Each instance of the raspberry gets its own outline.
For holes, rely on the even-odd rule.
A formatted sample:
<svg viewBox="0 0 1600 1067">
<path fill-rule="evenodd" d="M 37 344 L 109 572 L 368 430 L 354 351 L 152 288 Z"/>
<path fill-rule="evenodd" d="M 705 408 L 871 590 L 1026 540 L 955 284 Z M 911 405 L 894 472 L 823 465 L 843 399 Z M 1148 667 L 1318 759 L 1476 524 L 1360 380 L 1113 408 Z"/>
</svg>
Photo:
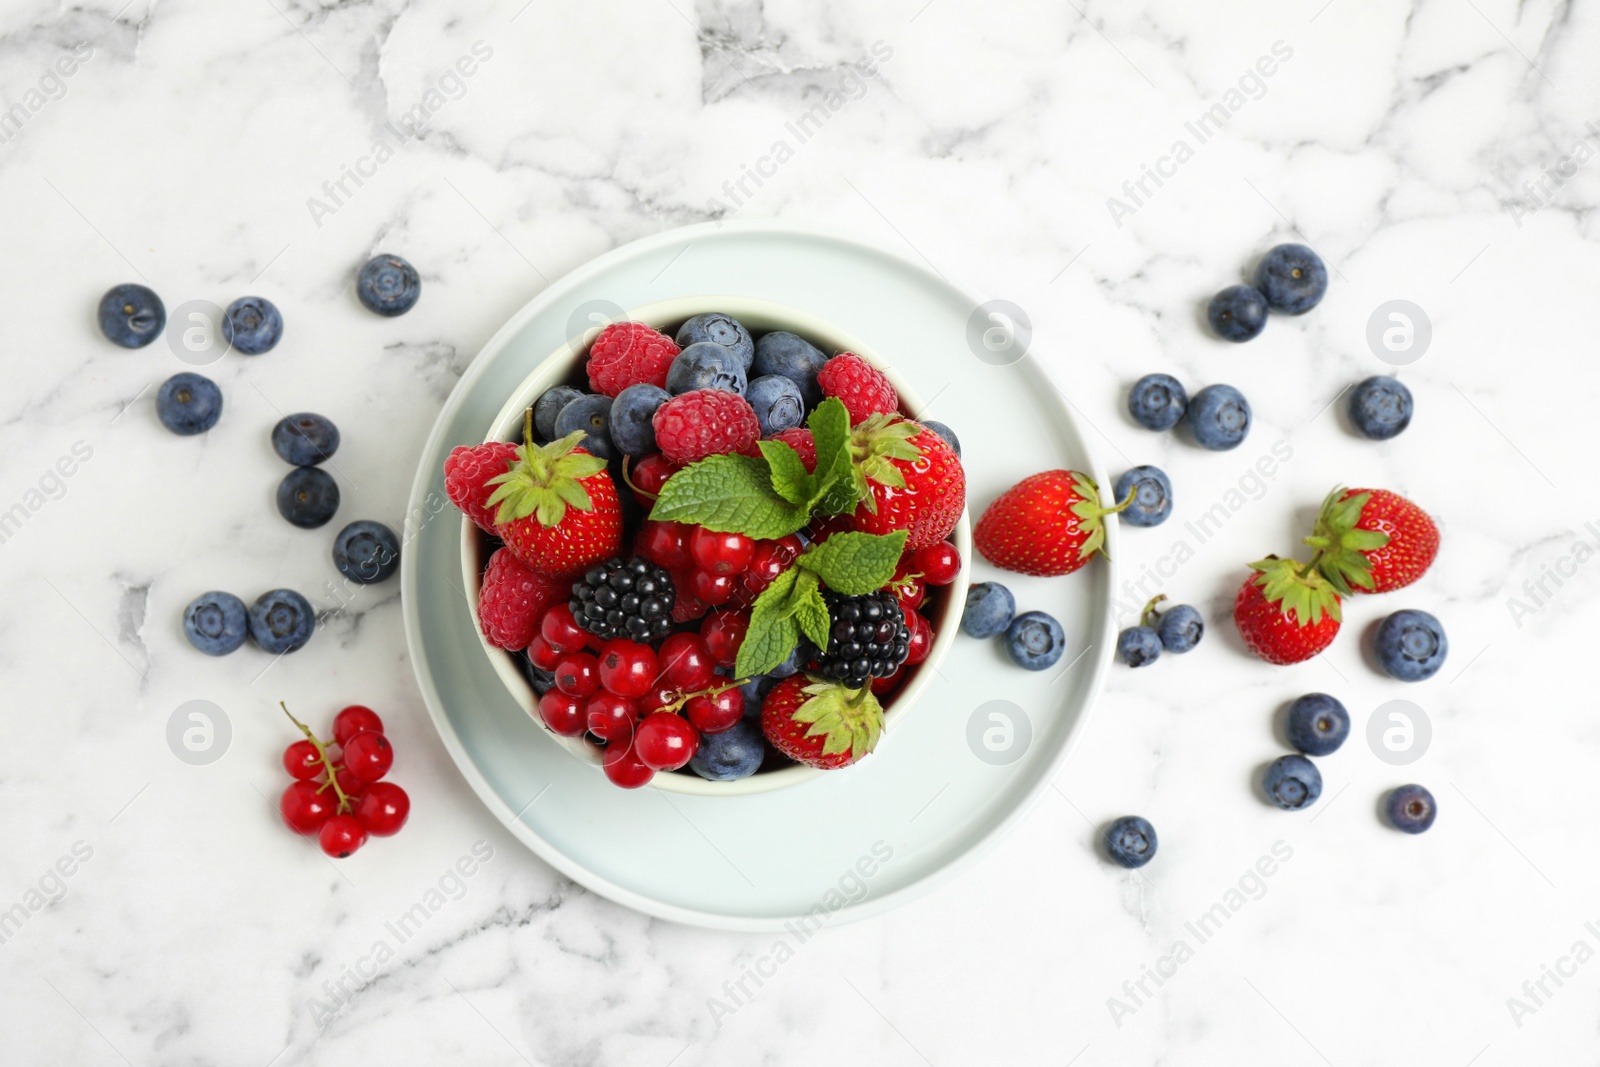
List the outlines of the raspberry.
<svg viewBox="0 0 1600 1067">
<path fill-rule="evenodd" d="M 896 391 L 883 374 L 860 356 L 848 351 L 831 358 L 818 374 L 818 384 L 826 396 L 837 397 L 846 407 L 853 425 L 876 413 L 892 413 L 898 410 L 899 401 Z"/>
<path fill-rule="evenodd" d="M 600 331 L 590 348 L 587 369 L 589 383 L 594 390 L 607 396 L 614 397 L 631 385 L 647 383 L 664 388 L 668 369 L 680 350 L 673 340 L 647 324 L 627 321 L 610 324 Z"/>
<path fill-rule="evenodd" d="M 704 389 L 687 392 L 669 399 L 655 413 L 653 421 L 658 447 L 673 462 L 686 466 L 712 455 L 737 452 L 749 455 L 758 455 L 756 444 L 760 437 L 760 427 L 754 410 L 741 395 L 720 390 Z"/>
<path fill-rule="evenodd" d="M 491 442 L 476 446 L 459 446 L 452 450 L 444 463 L 445 483 L 448 499 L 478 526 L 487 532 L 494 533 L 494 510 L 486 506 L 487 499 L 497 487 L 487 484 L 489 479 L 505 472 L 516 458 L 518 446 L 504 442 Z"/>
<path fill-rule="evenodd" d="M 492 555 L 482 583 L 479 605 L 479 623 L 485 638 L 496 647 L 511 650 L 524 649 L 538 632 L 540 620 L 549 607 L 566 599 L 572 583 L 544 575 L 529 568 L 503 546 Z"/>
<path fill-rule="evenodd" d="M 816 449 L 812 432 L 808 429 L 796 427 L 773 434 L 766 439 L 786 443 L 797 452 L 807 473 L 815 473 Z"/>
</svg>

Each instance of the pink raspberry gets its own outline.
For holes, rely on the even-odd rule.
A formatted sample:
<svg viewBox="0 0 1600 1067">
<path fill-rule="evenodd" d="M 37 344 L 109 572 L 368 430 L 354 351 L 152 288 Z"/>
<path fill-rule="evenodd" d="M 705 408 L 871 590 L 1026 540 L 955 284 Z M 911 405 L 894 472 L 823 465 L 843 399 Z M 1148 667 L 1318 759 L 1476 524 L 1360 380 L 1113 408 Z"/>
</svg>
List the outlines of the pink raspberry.
<svg viewBox="0 0 1600 1067">
<path fill-rule="evenodd" d="M 760 437 L 759 421 L 751 405 L 740 394 L 704 388 L 670 398 L 658 408 L 653 418 L 653 425 L 659 450 L 675 463 L 686 466 L 712 455 L 738 452 L 749 455 L 759 455 L 756 443 Z"/>
<path fill-rule="evenodd" d="M 489 508 L 486 502 L 497 486 L 487 484 L 490 479 L 504 473 L 517 458 L 516 445 L 504 442 L 491 442 L 476 446 L 459 446 L 452 450 L 444 463 L 445 483 L 448 499 L 478 526 L 487 532 L 494 533 L 494 509 Z"/>
<path fill-rule="evenodd" d="M 588 379 L 593 390 L 613 398 L 630 385 L 648 383 L 664 388 L 668 369 L 680 350 L 673 340 L 647 324 L 625 321 L 611 324 L 602 329 L 591 346 L 587 366 Z"/>
<path fill-rule="evenodd" d="M 766 439 L 787 444 L 797 452 L 807 473 L 814 473 L 816 464 L 816 449 L 812 431 L 802 427 L 794 427 L 771 435 Z"/>
<path fill-rule="evenodd" d="M 852 425 L 859 423 L 874 413 L 892 413 L 898 411 L 899 401 L 896 391 L 884 375 L 860 356 L 849 352 L 843 352 L 828 360 L 819 373 L 817 381 L 824 394 L 841 400 L 849 414 Z"/>
<path fill-rule="evenodd" d="M 485 638 L 496 647 L 513 651 L 525 648 L 538 632 L 539 623 L 547 609 L 569 597 L 571 581 L 549 577 L 526 566 L 508 548 L 502 547 L 493 553 L 482 582 L 479 604 L 479 624 Z"/>
</svg>

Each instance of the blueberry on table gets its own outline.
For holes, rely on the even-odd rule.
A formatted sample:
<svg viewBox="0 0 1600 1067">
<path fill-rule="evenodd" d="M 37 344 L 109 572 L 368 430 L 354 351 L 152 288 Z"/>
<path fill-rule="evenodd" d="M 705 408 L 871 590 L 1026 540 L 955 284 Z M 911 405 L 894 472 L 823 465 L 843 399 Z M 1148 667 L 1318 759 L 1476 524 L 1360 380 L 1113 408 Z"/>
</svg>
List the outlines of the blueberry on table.
<svg viewBox="0 0 1600 1067">
<path fill-rule="evenodd" d="M 603 459 L 612 459 L 616 452 L 610 433 L 610 418 L 615 400 L 601 394 L 584 394 L 565 405 L 555 419 L 552 440 L 558 440 L 580 430 L 585 434 L 579 445 L 590 453 Z"/>
<path fill-rule="evenodd" d="M 955 432 L 946 424 L 931 420 L 919 420 L 922 426 L 944 439 L 959 460 L 961 457 L 961 444 Z"/>
<path fill-rule="evenodd" d="M 774 331 L 763 335 L 754 342 L 754 355 L 747 372 L 754 376 L 779 375 L 788 378 L 798 386 L 807 410 L 816 406 L 824 398 L 816 377 L 828 359 L 827 355 L 803 338 L 787 331 Z"/>
<path fill-rule="evenodd" d="M 748 372 L 753 363 L 754 344 L 749 333 L 744 326 L 731 316 L 720 313 L 707 313 L 692 317 L 681 325 L 674 338 L 676 344 L 683 350 L 697 343 L 712 343 L 724 349 L 734 356 L 741 372 Z"/>
<path fill-rule="evenodd" d="M 335 453 L 340 443 L 340 435 L 336 425 L 324 416 L 308 411 L 285 416 L 274 427 L 271 435 L 272 445 L 278 456 L 291 465 L 299 467 L 320 464 Z"/>
<path fill-rule="evenodd" d="M 330 521 L 338 509 L 340 498 L 339 490 L 333 478 L 319 467 L 303 466 L 290 471 L 281 481 L 276 494 L 276 503 L 281 516 L 293 525 L 308 529 L 320 527 Z"/>
<path fill-rule="evenodd" d="M 1186 411 L 1187 423 L 1197 443 L 1208 450 L 1223 451 L 1237 447 L 1247 437 L 1252 421 L 1250 404 L 1236 388 L 1225 384 L 1216 384 L 1205 387 L 1195 394 Z"/>
<path fill-rule="evenodd" d="M 1187 392 L 1178 380 L 1169 375 L 1154 373 L 1141 377 L 1131 389 L 1128 400 L 1128 409 L 1134 420 L 1147 429 L 1158 431 L 1171 429 L 1182 419 L 1188 404 Z"/>
<path fill-rule="evenodd" d="M 390 577 L 399 566 L 400 543 L 393 531 L 384 524 L 368 520 L 359 520 L 344 527 L 337 536 L 333 548 L 333 560 L 340 573 L 350 580 L 362 584 L 371 584 L 383 581 Z"/>
<path fill-rule="evenodd" d="M 1129 869 L 1139 868 L 1149 863 L 1158 850 L 1158 837 L 1151 823 L 1139 816 L 1124 816 L 1114 821 L 1105 832 L 1105 842 L 1109 856 L 1116 864 Z"/>
<path fill-rule="evenodd" d="M 414 267 L 403 258 L 387 254 L 379 254 L 365 263 L 359 271 L 357 282 L 357 296 L 370 311 L 390 317 L 404 314 L 415 305 L 420 295 L 420 278 Z"/>
<path fill-rule="evenodd" d="M 961 629 L 970 636 L 981 639 L 991 638 L 1005 631 L 1011 623 L 1015 614 L 1015 600 L 1008 588 L 997 581 L 970 584 L 966 597 L 964 609 L 960 624 Z"/>
<path fill-rule="evenodd" d="M 1448 654 L 1448 641 L 1442 625 L 1436 617 L 1420 610 L 1406 609 L 1391 614 L 1379 625 L 1375 645 L 1377 658 L 1384 671 L 1398 680 L 1412 682 L 1424 680 L 1433 676 L 1442 666 Z"/>
<path fill-rule="evenodd" d="M 1263 784 L 1268 799 L 1277 807 L 1287 810 L 1297 810 L 1310 806 L 1320 797 L 1322 790 L 1322 778 L 1315 765 L 1302 755 L 1286 755 L 1272 762 L 1267 769 Z"/>
<path fill-rule="evenodd" d="M 1303 314 L 1316 306 L 1324 297 L 1328 284 L 1328 274 L 1322 259 L 1312 249 L 1300 244 L 1289 243 L 1276 246 L 1264 256 L 1257 270 L 1256 286 L 1271 309 L 1293 315 Z"/>
<path fill-rule="evenodd" d="M 1260 334 L 1266 323 L 1268 308 L 1267 300 L 1260 291 L 1250 286 L 1234 285 L 1221 290 L 1211 300 L 1207 309 L 1208 320 L 1214 331 L 1223 339 L 1237 343 L 1247 342 Z"/>
<path fill-rule="evenodd" d="M 1185 653 L 1197 646 L 1204 634 L 1205 628 L 1203 619 L 1198 610 L 1189 605 L 1177 605 L 1160 614 L 1157 629 L 1158 636 L 1165 651 L 1177 654 Z"/>
<path fill-rule="evenodd" d="M 805 418 L 805 407 L 800 388 L 788 378 L 780 375 L 763 375 L 750 381 L 745 394 L 756 414 L 762 436 L 767 436 L 800 426 Z"/>
<path fill-rule="evenodd" d="M 639 383 L 625 388 L 618 393 L 609 409 L 608 428 L 612 442 L 622 453 L 637 457 L 656 451 L 653 417 L 656 411 L 670 396 L 666 390 L 650 383 Z"/>
<path fill-rule="evenodd" d="M 128 348 L 141 348 L 155 340 L 163 331 L 166 321 L 165 305 L 154 291 L 145 286 L 131 283 L 116 286 L 105 293 L 99 304 L 97 315 L 99 326 L 104 336 L 116 344 Z"/>
<path fill-rule="evenodd" d="M 223 400 L 220 390 L 213 381 L 193 372 L 181 372 L 165 381 L 157 392 L 156 405 L 159 419 L 168 430 L 177 435 L 196 435 L 211 429 L 221 416 Z"/>
<path fill-rule="evenodd" d="M 712 781 L 733 781 L 750 776 L 759 768 L 766 754 L 766 744 L 759 720 L 745 717 L 728 729 L 715 733 L 702 735 L 699 747 L 689 762 L 690 768 L 702 778 Z"/>
<path fill-rule="evenodd" d="M 1127 665 L 1134 668 L 1143 667 L 1156 661 L 1161 654 L 1162 646 L 1157 632 L 1149 626 L 1141 625 L 1124 629 L 1119 635 L 1117 643 L 1117 655 Z"/>
<path fill-rule="evenodd" d="M 1418 784 L 1409 784 L 1398 787 L 1389 794 L 1385 806 L 1388 819 L 1395 828 L 1405 833 L 1418 834 L 1425 832 L 1433 825 L 1437 812 L 1436 802 L 1430 791 Z"/>
<path fill-rule="evenodd" d="M 220 591 L 211 591 L 202 594 L 189 603 L 183 615 L 183 626 L 186 637 L 195 648 L 208 655 L 219 656 L 231 653 L 242 645 L 249 633 L 249 625 L 246 606 L 236 595 Z"/>
<path fill-rule="evenodd" d="M 674 359 L 668 370 L 666 381 L 666 390 L 675 395 L 702 389 L 714 389 L 743 395 L 747 387 L 747 376 L 737 354 L 722 346 L 711 342 L 701 342 L 686 346 Z"/>
<path fill-rule="evenodd" d="M 1290 705 L 1286 727 L 1288 740 L 1295 749 L 1309 756 L 1326 756 L 1337 750 L 1347 738 L 1350 728 L 1350 719 L 1347 711 L 1340 701 L 1328 694 L 1313 693 L 1299 697 Z"/>
<path fill-rule="evenodd" d="M 1407 387 L 1395 378 L 1386 376 L 1373 376 L 1362 381 L 1351 390 L 1348 410 L 1353 425 L 1361 435 L 1373 440 L 1389 440 L 1409 427 L 1414 408 L 1412 395 Z"/>
<path fill-rule="evenodd" d="M 1132 495 L 1132 503 L 1119 513 L 1123 521 L 1137 527 L 1151 527 L 1161 524 L 1170 516 L 1173 508 L 1172 486 L 1166 474 L 1157 467 L 1145 465 L 1128 470 L 1115 481 L 1113 493 L 1115 500 L 1119 503 Z"/>
<path fill-rule="evenodd" d="M 1059 661 L 1065 649 L 1064 631 L 1058 621 L 1047 613 L 1040 611 L 1029 611 L 1016 616 L 1005 631 L 1005 647 L 1012 660 L 1019 666 L 1029 670 L 1045 670 Z"/>
<path fill-rule="evenodd" d="M 262 297 L 246 296 L 233 301 L 226 310 L 222 324 L 223 335 L 235 350 L 246 355 L 258 355 L 270 350 L 282 339 L 283 323 L 280 312 L 272 302 Z"/>
<path fill-rule="evenodd" d="M 533 411 L 534 425 L 537 439 L 547 442 L 556 439 L 555 422 L 562 408 L 572 401 L 585 395 L 583 391 L 568 385 L 557 385 L 544 392 L 534 404 Z"/>
<path fill-rule="evenodd" d="M 312 636 L 316 619 L 315 613 L 307 600 L 297 592 L 287 589 L 277 589 L 264 594 L 250 607 L 248 615 L 250 636 L 259 647 L 272 654 L 282 654 L 295 651 L 304 646 Z"/>
</svg>

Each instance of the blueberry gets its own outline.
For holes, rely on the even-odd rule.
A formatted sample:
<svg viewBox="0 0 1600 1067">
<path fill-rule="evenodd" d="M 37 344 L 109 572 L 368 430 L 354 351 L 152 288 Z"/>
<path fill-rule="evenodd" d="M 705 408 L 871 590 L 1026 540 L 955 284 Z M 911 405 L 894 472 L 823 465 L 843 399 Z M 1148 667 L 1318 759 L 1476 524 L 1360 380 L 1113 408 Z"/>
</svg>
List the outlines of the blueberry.
<svg viewBox="0 0 1600 1067">
<path fill-rule="evenodd" d="M 750 776 L 760 767 L 765 755 L 765 742 L 759 723 L 748 719 L 742 719 L 727 730 L 702 736 L 698 748 L 689 765 L 696 774 L 710 781 L 733 781 Z"/>
<path fill-rule="evenodd" d="M 1173 506 L 1171 482 L 1162 470 L 1153 466 L 1145 465 L 1131 469 L 1120 476 L 1114 486 L 1114 497 L 1119 503 L 1132 494 L 1132 503 L 1120 513 L 1122 520 L 1139 527 L 1151 527 L 1161 524 L 1170 516 Z"/>
<path fill-rule="evenodd" d="M 414 267 L 403 258 L 386 254 L 379 254 L 365 263 L 360 269 L 357 282 L 357 296 L 367 308 L 378 314 L 391 317 L 403 314 L 415 305 L 420 295 L 420 278 Z"/>
<path fill-rule="evenodd" d="M 780 375 L 788 378 L 798 386 L 807 409 L 815 407 L 823 398 L 816 377 L 829 357 L 809 342 L 794 334 L 784 331 L 774 331 L 764 335 L 755 341 L 753 358 L 748 371 L 755 376 Z"/>
<path fill-rule="evenodd" d="M 1118 638 L 1116 649 L 1119 658 L 1130 667 L 1137 668 L 1153 663 L 1158 659 L 1162 651 L 1162 644 L 1156 631 L 1151 627 L 1140 625 L 1122 630 Z"/>
<path fill-rule="evenodd" d="M 931 420 L 920 420 L 922 425 L 927 429 L 932 431 L 945 440 L 958 459 L 961 457 L 961 447 L 959 439 L 953 430 L 944 423 Z"/>
<path fill-rule="evenodd" d="M 695 316 L 682 324 L 675 335 L 675 342 L 681 348 L 685 349 L 697 343 L 711 343 L 723 348 L 735 357 L 741 372 L 748 372 L 753 365 L 754 345 L 750 335 L 744 326 L 731 316 L 719 313 L 708 313 Z"/>
<path fill-rule="evenodd" d="M 1314 308 L 1324 297 L 1328 283 L 1328 273 L 1322 260 L 1311 248 L 1293 243 L 1275 246 L 1263 258 L 1256 274 L 1256 286 L 1271 309 L 1294 315 L 1302 314 Z"/>
<path fill-rule="evenodd" d="M 586 435 L 578 444 L 592 454 L 604 459 L 613 459 L 614 450 L 609 432 L 610 413 L 614 403 L 612 398 L 597 394 L 581 395 L 564 406 L 554 422 L 552 440 L 563 438 L 576 431 L 582 430 Z"/>
<path fill-rule="evenodd" d="M 1128 400 L 1128 409 L 1135 421 L 1145 428 L 1158 431 L 1172 429 L 1182 418 L 1188 403 L 1186 390 L 1178 380 L 1169 375 L 1156 373 L 1146 375 L 1138 380 L 1131 389 Z"/>
<path fill-rule="evenodd" d="M 743 394 L 747 386 L 746 374 L 736 354 L 721 346 L 711 342 L 700 342 L 683 348 L 669 368 L 666 379 L 666 388 L 674 395 L 701 389 L 714 389 Z"/>
<path fill-rule="evenodd" d="M 1437 813 L 1436 802 L 1431 792 L 1421 785 L 1410 784 L 1399 787 L 1391 792 L 1386 801 L 1386 812 L 1390 822 L 1397 829 L 1410 834 L 1419 834 L 1426 831 L 1433 825 Z"/>
<path fill-rule="evenodd" d="M 166 313 L 163 303 L 157 294 L 146 286 L 135 284 L 122 284 L 114 287 L 104 294 L 99 304 L 97 316 L 101 331 L 110 341 L 127 348 L 139 348 L 149 344 L 162 334 L 166 321 Z"/>
<path fill-rule="evenodd" d="M 609 432 L 612 441 L 621 452 L 631 456 L 640 456 L 656 451 L 655 434 L 652 421 L 655 411 L 671 396 L 666 390 L 649 383 L 639 383 L 623 389 L 614 400 L 609 411 Z"/>
<path fill-rule="evenodd" d="M 1237 389 L 1224 383 L 1205 387 L 1195 394 L 1187 409 L 1186 420 L 1197 443 L 1208 450 L 1219 451 L 1231 450 L 1244 441 L 1250 429 L 1252 417 L 1249 403 Z"/>
<path fill-rule="evenodd" d="M 778 375 L 764 375 L 750 381 L 745 394 L 757 416 L 761 434 L 765 437 L 801 425 L 805 415 L 805 407 L 800 388 L 789 378 Z"/>
<path fill-rule="evenodd" d="M 249 609 L 248 618 L 250 636 L 261 649 L 272 654 L 282 654 L 295 651 L 305 645 L 311 638 L 317 618 L 309 602 L 297 592 L 287 589 L 278 589 L 262 594 Z"/>
<path fill-rule="evenodd" d="M 534 666 L 528 658 L 525 650 L 521 655 L 524 668 L 529 677 L 530 683 L 536 695 L 542 697 L 554 686 L 555 680 L 554 673 Z"/>
<path fill-rule="evenodd" d="M 333 560 L 340 573 L 350 580 L 362 584 L 371 584 L 383 581 L 390 577 L 399 566 L 400 543 L 393 531 L 384 524 L 368 520 L 359 520 L 344 527 L 337 536 L 333 548 Z"/>
<path fill-rule="evenodd" d="M 765 697 L 779 679 L 769 674 L 754 677 L 739 689 L 743 698 L 743 718 L 750 720 L 759 720 Z"/>
<path fill-rule="evenodd" d="M 1214 331 L 1225 340 L 1238 343 L 1249 341 L 1260 334 L 1266 323 L 1268 307 L 1267 300 L 1259 290 L 1245 285 L 1235 285 L 1223 289 L 1212 298 L 1207 309 L 1208 320 Z"/>
<path fill-rule="evenodd" d="M 286 416 L 274 426 L 271 437 L 273 448 L 280 458 L 293 466 L 309 466 L 319 464 L 333 455 L 339 447 L 340 435 L 336 426 L 324 416 L 307 411 Z"/>
<path fill-rule="evenodd" d="M 1319 798 L 1322 791 L 1322 778 L 1315 765 L 1302 755 L 1285 755 L 1269 764 L 1262 784 L 1269 800 L 1276 806 L 1286 810 L 1295 810 L 1310 806 Z"/>
<path fill-rule="evenodd" d="M 543 441 L 550 441 L 556 439 L 555 422 L 562 408 L 573 400 L 585 395 L 582 390 L 566 385 L 558 385 L 549 389 L 538 398 L 533 407 L 533 417 L 535 432 L 538 438 Z"/>
<path fill-rule="evenodd" d="M 205 432 L 214 426 L 220 417 L 223 401 L 222 395 L 215 383 L 201 375 L 191 372 L 180 372 L 163 383 L 157 394 L 156 405 L 159 419 L 168 430 L 179 435 L 193 435 Z"/>
<path fill-rule="evenodd" d="M 1168 652 L 1179 654 L 1193 650 L 1203 637 L 1205 628 L 1202 615 L 1190 605 L 1178 605 L 1160 614 L 1157 631 L 1163 649 Z"/>
<path fill-rule="evenodd" d="M 1326 756 L 1337 750 L 1349 735 L 1350 717 L 1342 703 L 1332 696 L 1321 693 L 1313 693 L 1299 697 L 1290 706 L 1287 719 L 1287 736 L 1292 747 L 1309 756 Z"/>
<path fill-rule="evenodd" d="M 272 349 L 281 339 L 283 324 L 280 313 L 274 304 L 264 298 L 247 296 L 233 301 L 227 308 L 222 324 L 223 335 L 236 351 L 246 355 L 259 355 Z"/>
<path fill-rule="evenodd" d="M 1015 600 L 1007 587 L 997 582 L 984 582 L 970 585 L 966 597 L 964 610 L 960 623 L 960 628 L 970 636 L 982 639 L 993 637 L 1005 631 L 1010 625 L 1015 614 Z"/>
<path fill-rule="evenodd" d="M 249 626 L 246 607 L 240 599 L 232 594 L 219 591 L 210 591 L 194 599 L 185 610 L 183 617 L 183 629 L 189 641 L 195 648 L 208 655 L 219 656 L 228 654 L 239 648 L 247 638 Z"/>
<path fill-rule="evenodd" d="M 1388 376 L 1373 376 L 1362 381 L 1352 389 L 1349 402 L 1349 416 L 1356 429 L 1362 436 L 1375 440 L 1389 440 L 1408 428 L 1413 414 L 1413 398 L 1408 388 L 1396 379 Z"/>
<path fill-rule="evenodd" d="M 1045 612 L 1031 611 L 1015 616 L 1006 631 L 1005 639 L 1006 650 L 1016 664 L 1028 670 L 1045 670 L 1057 663 L 1064 652 L 1064 632 L 1057 620 Z"/>
<path fill-rule="evenodd" d="M 774 682 L 798 673 L 802 664 L 802 658 L 801 647 L 797 645 L 785 660 L 767 674 Z"/>
<path fill-rule="evenodd" d="M 333 478 L 319 467 L 301 466 L 289 472 L 281 481 L 276 494 L 276 501 L 279 512 L 288 522 L 298 527 L 309 529 L 325 525 L 336 513 L 340 499 L 339 489 Z"/>
<path fill-rule="evenodd" d="M 1120 866 L 1131 869 L 1143 867 L 1154 857 L 1158 848 L 1158 837 L 1151 823 L 1139 816 L 1124 816 L 1114 821 L 1105 831 L 1105 843 L 1111 859 Z"/>
<path fill-rule="evenodd" d="M 1399 680 L 1413 682 L 1430 678 L 1441 668 L 1448 654 L 1448 640 L 1439 620 L 1431 614 L 1418 610 L 1406 609 L 1390 614 L 1379 626 L 1376 638 L 1376 652 L 1380 665 L 1386 673 Z"/>
</svg>

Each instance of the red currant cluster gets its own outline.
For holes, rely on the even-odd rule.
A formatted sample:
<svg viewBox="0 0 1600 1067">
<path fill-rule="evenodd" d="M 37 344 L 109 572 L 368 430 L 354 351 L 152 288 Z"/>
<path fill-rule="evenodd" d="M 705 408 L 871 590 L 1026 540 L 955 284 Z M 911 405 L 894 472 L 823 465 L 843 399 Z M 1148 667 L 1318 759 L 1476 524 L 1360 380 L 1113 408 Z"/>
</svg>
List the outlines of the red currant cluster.
<svg viewBox="0 0 1600 1067">
<path fill-rule="evenodd" d="M 398 832 L 407 820 L 410 804 L 408 794 L 395 783 L 381 781 L 393 764 L 393 749 L 383 732 L 381 718 L 369 708 L 357 704 L 344 708 L 333 718 L 333 741 L 321 741 L 280 702 L 286 714 L 305 736 L 287 747 L 283 755 L 283 765 L 293 779 L 280 798 L 280 812 L 287 826 L 306 837 L 316 833 L 321 848 L 329 857 L 344 858 L 358 850 L 370 836 L 389 836 Z"/>
</svg>

